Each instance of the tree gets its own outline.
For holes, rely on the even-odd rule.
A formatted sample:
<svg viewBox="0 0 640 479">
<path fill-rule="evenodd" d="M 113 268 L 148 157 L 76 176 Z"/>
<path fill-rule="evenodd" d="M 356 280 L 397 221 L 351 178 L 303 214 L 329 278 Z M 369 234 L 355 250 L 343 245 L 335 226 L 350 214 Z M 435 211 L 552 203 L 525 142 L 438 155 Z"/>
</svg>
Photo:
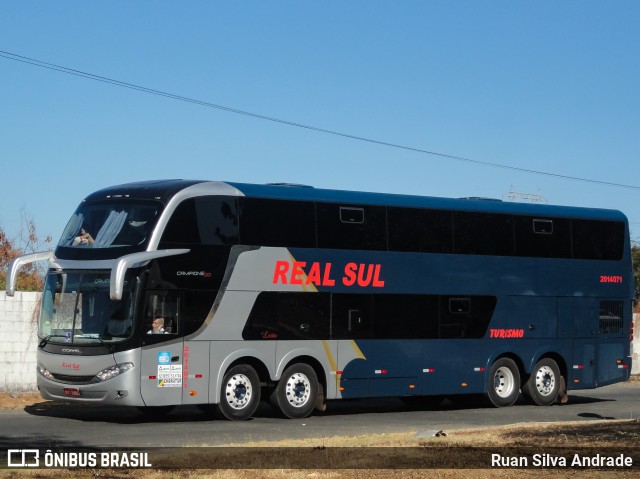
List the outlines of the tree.
<svg viewBox="0 0 640 479">
<path fill-rule="evenodd" d="M 6 278 L 8 266 L 13 259 L 21 255 L 45 250 L 53 239 L 49 236 L 41 240 L 37 234 L 34 220 L 22 212 L 23 227 L 17 239 L 11 239 L 0 226 L 0 289 L 4 290 L 6 286 Z M 26 291 L 38 291 L 42 289 L 44 278 L 45 266 L 37 263 L 33 263 L 24 266 L 20 271 L 18 275 L 16 289 Z"/>
</svg>

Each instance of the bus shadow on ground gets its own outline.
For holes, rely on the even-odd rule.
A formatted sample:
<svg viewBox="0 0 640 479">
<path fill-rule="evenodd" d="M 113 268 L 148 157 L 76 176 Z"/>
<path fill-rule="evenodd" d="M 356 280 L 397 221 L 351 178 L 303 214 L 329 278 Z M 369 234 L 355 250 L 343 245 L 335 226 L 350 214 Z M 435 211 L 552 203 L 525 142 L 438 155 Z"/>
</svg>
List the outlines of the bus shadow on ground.
<svg viewBox="0 0 640 479">
<path fill-rule="evenodd" d="M 178 406 L 170 410 L 157 409 L 151 408 L 143 412 L 134 407 L 118 407 L 48 402 L 42 402 L 25 407 L 24 411 L 29 415 L 60 418 L 90 422 L 102 422 L 120 424 L 204 422 L 221 419 L 214 411 L 214 407 L 202 408 L 195 406 Z M 366 414 L 376 414 L 430 411 L 449 411 L 475 409 L 496 409 L 488 406 L 481 396 L 461 397 L 445 398 L 438 402 L 424 398 L 415 398 L 409 401 L 398 398 L 350 399 L 328 401 L 325 412 L 315 412 L 314 415 L 331 417 L 340 416 L 354 416 Z M 254 417 L 258 419 L 274 419 L 284 417 L 264 401 L 259 407 Z M 614 400 L 583 396 L 570 396 L 569 403 L 563 407 L 612 401 Z M 538 407 L 528 403 L 521 397 L 514 407 Z M 601 417 L 584 413 L 578 416 L 589 418 Z M 600 419 L 609 419 L 607 416 Z"/>
</svg>

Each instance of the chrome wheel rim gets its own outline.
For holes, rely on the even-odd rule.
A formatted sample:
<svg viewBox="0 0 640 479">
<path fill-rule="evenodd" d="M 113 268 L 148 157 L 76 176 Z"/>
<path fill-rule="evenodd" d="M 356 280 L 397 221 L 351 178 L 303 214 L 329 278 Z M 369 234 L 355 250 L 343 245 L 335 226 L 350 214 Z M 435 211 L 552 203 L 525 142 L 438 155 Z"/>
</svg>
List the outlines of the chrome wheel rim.
<svg viewBox="0 0 640 479">
<path fill-rule="evenodd" d="M 311 385 L 307 376 L 298 372 L 289 376 L 286 383 L 285 392 L 286 398 L 289 404 L 294 407 L 302 407 L 309 401 Z"/>
<path fill-rule="evenodd" d="M 225 388 L 225 394 L 226 402 L 234 409 L 242 409 L 249 403 L 253 394 L 253 388 L 251 382 L 248 377 L 242 374 L 235 374 L 228 379 Z"/>
<path fill-rule="evenodd" d="M 502 398 L 506 398 L 510 396 L 513 392 L 515 387 L 515 380 L 513 372 L 509 368 L 505 367 L 501 367 L 496 370 L 494 377 L 494 389 L 497 395 Z"/>
<path fill-rule="evenodd" d="M 554 390 L 556 381 L 554 372 L 551 368 L 547 366 L 543 366 L 537 370 L 536 374 L 535 381 L 536 388 L 539 394 L 543 396 L 547 396 L 551 394 Z"/>
</svg>

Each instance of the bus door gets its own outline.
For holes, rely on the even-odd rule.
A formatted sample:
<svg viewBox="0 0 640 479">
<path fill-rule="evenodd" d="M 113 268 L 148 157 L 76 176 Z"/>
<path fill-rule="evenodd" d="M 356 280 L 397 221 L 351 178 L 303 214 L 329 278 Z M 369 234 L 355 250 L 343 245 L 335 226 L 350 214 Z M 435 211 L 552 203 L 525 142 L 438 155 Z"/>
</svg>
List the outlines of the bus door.
<svg viewBox="0 0 640 479">
<path fill-rule="evenodd" d="M 369 295 L 333 295 L 332 336 L 344 340 L 338 341 L 338 370 L 341 371 L 338 386 L 343 398 L 398 396 L 417 394 L 418 372 L 422 357 L 422 341 L 411 339 L 399 339 L 413 337 L 413 331 L 407 332 L 401 327 L 402 323 L 394 319 L 393 314 L 399 317 L 403 314 L 403 310 L 386 305 L 390 302 L 386 296 L 373 298 Z M 377 322 L 373 311 L 374 301 L 377 309 Z"/>
<path fill-rule="evenodd" d="M 629 300 L 606 299 L 598 302 L 598 349 L 597 385 L 602 386 L 613 383 L 626 380 L 629 373 L 629 363 L 627 359 L 629 355 L 629 330 L 625 328 L 625 315 L 631 316 Z"/>
<path fill-rule="evenodd" d="M 183 337 L 180 330 L 180 296 L 178 292 L 169 290 L 147 291 L 143 313 L 142 329 L 142 346 L 140 370 L 141 378 L 141 394 L 146 406 L 180 405 L 182 401 L 183 371 L 184 358 Z"/>
<path fill-rule="evenodd" d="M 597 301 L 593 298 L 567 298 L 562 301 L 571 301 L 573 322 L 572 326 L 573 340 L 573 359 L 570 368 L 572 369 L 571 380 L 572 384 L 567 385 L 574 389 L 593 388 L 597 386 L 597 361 L 598 327 L 597 320 L 598 316 L 597 309 Z"/>
</svg>

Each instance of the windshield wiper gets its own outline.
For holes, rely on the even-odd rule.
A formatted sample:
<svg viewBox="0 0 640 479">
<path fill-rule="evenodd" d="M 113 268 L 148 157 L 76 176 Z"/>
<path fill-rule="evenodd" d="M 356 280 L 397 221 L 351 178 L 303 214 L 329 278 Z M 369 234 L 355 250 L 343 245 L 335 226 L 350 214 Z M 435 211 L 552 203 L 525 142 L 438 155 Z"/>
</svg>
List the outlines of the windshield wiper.
<svg viewBox="0 0 640 479">
<path fill-rule="evenodd" d="M 65 335 L 61 335 L 58 334 L 54 335 L 48 335 L 41 340 L 39 344 L 39 347 L 42 348 L 49 342 L 50 338 L 55 337 L 60 337 L 64 338 L 68 337 Z"/>
</svg>

